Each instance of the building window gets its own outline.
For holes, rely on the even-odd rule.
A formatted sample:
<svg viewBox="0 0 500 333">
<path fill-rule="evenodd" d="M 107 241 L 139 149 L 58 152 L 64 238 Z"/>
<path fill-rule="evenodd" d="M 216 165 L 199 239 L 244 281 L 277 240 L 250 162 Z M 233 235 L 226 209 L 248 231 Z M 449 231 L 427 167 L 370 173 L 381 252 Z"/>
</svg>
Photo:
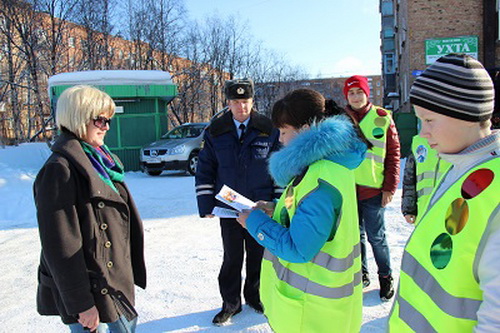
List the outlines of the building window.
<svg viewBox="0 0 500 333">
<path fill-rule="evenodd" d="M 394 28 L 390 27 L 384 27 L 383 30 L 383 37 L 385 38 L 389 38 L 394 37 Z"/>
<path fill-rule="evenodd" d="M 383 45 L 383 51 L 390 51 L 395 50 L 395 40 L 393 39 L 384 39 L 382 43 Z"/>
<path fill-rule="evenodd" d="M 68 40 L 68 46 L 73 48 L 74 46 L 75 48 L 75 43 L 74 45 L 75 40 L 74 37 L 69 37 Z"/>
<path fill-rule="evenodd" d="M 385 54 L 384 55 L 384 73 L 387 74 L 394 74 L 395 72 L 394 53 L 387 53 Z"/>
<path fill-rule="evenodd" d="M 392 1 L 383 1 L 381 4 L 381 12 L 383 16 L 386 16 L 393 15 L 393 5 Z"/>
</svg>

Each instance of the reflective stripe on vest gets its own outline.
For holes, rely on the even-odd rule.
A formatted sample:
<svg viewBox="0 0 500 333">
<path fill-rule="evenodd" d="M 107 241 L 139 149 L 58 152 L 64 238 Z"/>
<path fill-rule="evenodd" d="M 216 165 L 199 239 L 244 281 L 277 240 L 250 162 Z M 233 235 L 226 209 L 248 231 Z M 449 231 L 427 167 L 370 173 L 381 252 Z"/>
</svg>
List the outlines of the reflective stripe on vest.
<svg viewBox="0 0 500 333">
<path fill-rule="evenodd" d="M 365 159 L 368 159 L 373 160 L 378 163 L 383 164 L 384 162 L 384 157 L 377 155 L 368 151 L 367 151 L 365 155 Z"/>
<path fill-rule="evenodd" d="M 377 188 L 381 188 L 384 180 L 384 164 L 386 153 L 387 131 L 391 123 L 391 118 L 390 111 L 374 106 L 372 107 L 363 118 L 359 124 L 361 130 L 368 140 L 373 144 L 373 148 L 365 153 L 365 158 L 358 168 L 354 171 L 356 182 L 359 185 Z M 380 116 L 377 110 L 380 110 L 381 115 Z"/>
<path fill-rule="evenodd" d="M 444 290 L 436 279 L 409 253 L 405 251 L 404 255 L 404 259 L 402 262 L 401 270 L 413 278 L 415 282 L 433 301 L 439 308 L 449 315 L 458 318 L 477 320 L 477 312 L 482 302 L 481 300 L 459 297 L 454 296 Z"/>
<path fill-rule="evenodd" d="M 385 149 L 385 142 L 378 140 L 372 139 L 370 140 L 369 140 L 374 146 L 380 148 Z"/>
<path fill-rule="evenodd" d="M 423 202 L 424 199 L 425 201 L 424 197 L 430 195 L 432 192 L 433 188 L 429 187 L 427 187 L 417 191 L 417 195 L 420 199 L 421 197 L 420 201 Z M 422 206 L 424 206 L 423 204 Z M 427 199 L 428 201 L 428 198 Z"/>
<path fill-rule="evenodd" d="M 345 258 L 336 258 L 327 253 L 320 251 L 312 260 L 312 262 L 333 272 L 342 272 L 348 269 L 353 266 L 354 259 L 360 256 L 361 252 L 360 251 L 360 244 L 358 243 L 353 247 L 353 251 Z"/>
<path fill-rule="evenodd" d="M 337 218 L 336 230 L 333 239 L 326 242 L 315 257 L 306 263 L 292 263 L 277 257 L 265 249 L 262 265 L 260 289 L 261 299 L 270 325 L 275 332 L 328 332 L 342 320 L 343 332 L 359 332 L 362 321 L 362 301 L 361 262 L 354 176 L 352 171 L 330 161 L 322 160 L 311 164 L 302 180 L 294 186 L 292 182 L 285 190 L 275 208 L 273 219 L 283 225 L 293 226 L 294 221 L 293 217 L 298 206 L 322 183 L 335 187 L 342 197 L 341 215 Z"/>
<path fill-rule="evenodd" d="M 417 178 L 416 176 L 417 182 L 418 182 L 422 181 L 426 179 L 430 179 L 434 180 L 436 173 L 433 171 L 427 171 L 417 174 Z M 438 174 L 439 176 L 439 173 Z"/>
<path fill-rule="evenodd" d="M 416 227 L 406 246 L 402 261 L 399 287 L 389 321 L 389 330 L 393 332 L 405 332 L 411 329 L 417 331 L 430 331 L 471 332 L 478 320 L 477 313 L 482 303 L 483 297 L 477 273 L 477 265 L 481 258 L 484 243 L 488 237 L 487 230 L 500 213 L 500 157 L 493 158 L 472 168 L 446 190 L 423 214 L 421 221 Z M 436 187 L 431 196 L 436 192 Z"/>
<path fill-rule="evenodd" d="M 402 320 L 411 328 L 416 332 L 437 332 L 431 325 L 424 316 L 417 311 L 413 306 L 405 300 L 401 298 L 398 299 L 399 311 L 399 315 Z"/>
<path fill-rule="evenodd" d="M 344 298 L 352 295 L 354 291 L 354 287 L 359 285 L 361 281 L 361 271 L 355 273 L 354 279 L 351 283 L 338 287 L 329 287 L 316 283 L 301 275 L 296 273 L 282 265 L 277 257 L 272 254 L 267 250 L 265 250 L 263 258 L 271 261 L 278 278 L 282 281 L 308 294 L 319 296 L 324 298 L 337 299 Z M 345 268 L 346 265 L 341 265 L 345 267 L 342 271 L 342 267 L 332 267 L 327 269 L 338 272 L 343 271 L 352 266 Z M 357 247 L 358 255 L 359 257 L 359 244 Z M 346 260 L 347 263 L 350 260 Z"/>
</svg>

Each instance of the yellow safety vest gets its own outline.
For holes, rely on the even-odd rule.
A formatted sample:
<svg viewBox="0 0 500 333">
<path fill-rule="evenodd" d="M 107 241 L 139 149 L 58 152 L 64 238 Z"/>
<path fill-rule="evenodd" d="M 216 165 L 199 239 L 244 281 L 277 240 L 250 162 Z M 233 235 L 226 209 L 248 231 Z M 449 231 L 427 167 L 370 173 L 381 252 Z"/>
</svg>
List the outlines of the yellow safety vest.
<svg viewBox="0 0 500 333">
<path fill-rule="evenodd" d="M 500 162 L 500 158 L 493 158 L 469 170 L 438 199 L 432 206 L 428 206 L 419 224 L 415 229 L 404 251 L 402 262 L 399 287 L 389 320 L 389 332 L 471 332 L 477 323 L 477 312 L 483 300 L 482 290 L 480 289 L 476 266 L 480 256 L 481 242 L 490 222 L 500 214 Z"/>
<path fill-rule="evenodd" d="M 373 144 L 373 148 L 367 151 L 364 160 L 359 167 L 355 169 L 355 174 L 356 184 L 369 187 L 378 188 L 382 187 L 384 179 L 384 164 L 386 153 L 387 131 L 391 123 L 391 115 L 389 111 L 373 105 L 359 124 L 363 133 L 369 141 Z"/>
<path fill-rule="evenodd" d="M 274 331 L 279 333 L 308 332 L 359 332 L 362 321 L 362 301 L 361 266 L 357 209 L 356 203 L 354 176 L 352 171 L 331 161 L 321 160 L 312 164 L 299 184 L 295 186 L 289 185 L 277 203 L 273 219 L 286 226 L 294 223 L 293 217 L 299 202 L 318 186 L 319 181 L 324 181 L 336 188 L 342 196 L 341 214 L 337 222 L 337 228 L 333 239 L 325 243 L 318 254 L 308 263 L 292 263 L 277 257 L 265 250 L 261 273 L 260 296 L 270 325 Z"/>
<path fill-rule="evenodd" d="M 416 223 L 418 223 L 419 217 L 424 211 L 429 198 L 430 194 L 440 179 L 452 164 L 440 158 L 436 150 L 430 148 L 426 139 L 419 136 L 420 135 L 414 135 L 412 142 L 412 153 L 415 158 L 416 172 L 417 209 L 418 214 Z"/>
</svg>

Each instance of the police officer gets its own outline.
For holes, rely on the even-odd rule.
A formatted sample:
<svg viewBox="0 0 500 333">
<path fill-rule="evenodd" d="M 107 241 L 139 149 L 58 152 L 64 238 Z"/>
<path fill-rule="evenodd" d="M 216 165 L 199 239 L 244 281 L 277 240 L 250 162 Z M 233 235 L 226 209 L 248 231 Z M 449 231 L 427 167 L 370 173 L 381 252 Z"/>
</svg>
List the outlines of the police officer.
<svg viewBox="0 0 500 333">
<path fill-rule="evenodd" d="M 225 206 L 215 199 L 215 195 L 226 185 L 253 201 L 264 200 L 271 200 L 279 195 L 279 189 L 274 184 L 267 170 L 267 160 L 271 152 L 279 148 L 279 132 L 273 127 L 270 119 L 260 114 L 253 108 L 254 86 L 251 79 L 226 80 L 225 92 L 229 110 L 213 120 L 205 132 L 203 148 L 199 155 L 199 161 L 195 180 L 199 213 L 201 217 L 214 217 L 212 211 L 215 206 Z M 222 324 L 241 311 L 241 271 L 243 264 L 244 253 L 246 250 L 246 277 L 243 293 L 246 303 L 258 313 L 263 313 L 259 295 L 260 271 L 263 249 L 234 218 L 220 218 L 224 255 L 218 279 L 220 292 L 223 300 L 222 310 L 212 319 L 217 326 Z"/>
</svg>

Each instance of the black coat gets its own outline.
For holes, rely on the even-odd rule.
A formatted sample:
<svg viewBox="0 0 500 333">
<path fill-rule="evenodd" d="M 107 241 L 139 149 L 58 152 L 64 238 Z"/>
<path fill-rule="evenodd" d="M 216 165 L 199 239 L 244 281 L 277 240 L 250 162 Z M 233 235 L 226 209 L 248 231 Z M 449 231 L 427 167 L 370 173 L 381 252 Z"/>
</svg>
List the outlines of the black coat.
<svg viewBox="0 0 500 333">
<path fill-rule="evenodd" d="M 52 148 L 53 152 L 37 175 L 34 185 L 34 194 L 42 248 L 38 277 L 37 309 L 41 315 L 60 315 L 65 324 L 77 322 L 76 315 L 96 305 L 102 322 L 116 321 L 121 313 L 132 319 L 135 315 L 134 304 L 134 284 L 146 288 L 146 272 L 144 260 L 143 227 L 138 211 L 127 187 L 124 183 L 115 182 L 119 194 L 100 179 L 77 139 L 72 133 L 64 131 Z"/>
<path fill-rule="evenodd" d="M 270 119 L 255 112 L 251 113 L 250 120 L 244 136 L 244 140 L 240 143 L 231 113 L 229 111 L 211 122 L 204 135 L 204 145 L 199 154 L 199 160 L 195 180 L 199 214 L 203 216 L 210 214 L 215 206 L 225 206 L 220 202 L 216 201 L 215 196 L 220 190 L 222 186 L 226 185 L 253 201 L 262 200 L 268 201 L 279 196 L 280 189 L 274 185 L 273 181 L 269 174 L 267 162 L 270 154 L 280 148 L 279 137 L 279 131 L 273 127 Z"/>
</svg>

